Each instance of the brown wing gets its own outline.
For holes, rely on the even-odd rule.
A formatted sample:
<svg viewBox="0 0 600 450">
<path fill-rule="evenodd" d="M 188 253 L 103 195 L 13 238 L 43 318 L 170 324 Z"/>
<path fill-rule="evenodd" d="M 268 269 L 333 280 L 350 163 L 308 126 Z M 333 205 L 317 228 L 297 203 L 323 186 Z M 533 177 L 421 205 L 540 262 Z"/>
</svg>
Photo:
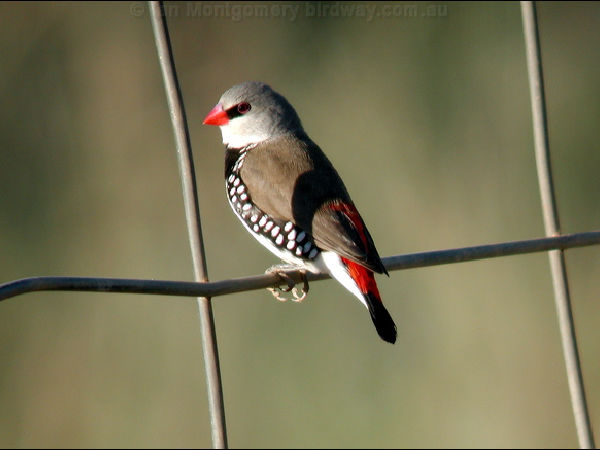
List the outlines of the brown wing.
<svg viewBox="0 0 600 450">
<path fill-rule="evenodd" d="M 344 203 L 335 201 L 324 205 L 318 209 L 313 219 L 312 226 L 314 233 L 315 242 L 319 248 L 333 251 L 378 273 L 383 273 L 387 274 L 368 229 L 353 203 Z"/>
<path fill-rule="evenodd" d="M 292 222 L 313 237 L 315 243 L 320 249 L 333 251 L 378 273 L 387 273 L 381 261 L 371 237 L 360 215 L 354 206 L 342 181 L 330 162 L 320 148 L 304 135 L 299 136 L 287 135 L 263 143 L 249 150 L 240 172 L 243 180 L 254 203 L 264 212 L 277 219 Z"/>
</svg>

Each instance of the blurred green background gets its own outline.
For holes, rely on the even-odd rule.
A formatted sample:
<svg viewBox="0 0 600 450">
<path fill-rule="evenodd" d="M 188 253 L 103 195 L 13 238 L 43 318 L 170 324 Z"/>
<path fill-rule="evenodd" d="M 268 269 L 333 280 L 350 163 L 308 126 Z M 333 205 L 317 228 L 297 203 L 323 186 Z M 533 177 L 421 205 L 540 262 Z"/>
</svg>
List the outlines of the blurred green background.
<svg viewBox="0 0 600 450">
<path fill-rule="evenodd" d="M 167 3 L 172 42 L 190 124 L 210 279 L 217 280 L 261 273 L 277 260 L 244 231 L 227 204 L 223 178 L 223 150 L 218 129 L 200 124 L 225 89 L 243 80 L 265 80 L 292 101 L 312 138 L 320 144 L 342 175 L 383 256 L 540 237 L 544 234 L 536 176 L 519 3 L 376 3 L 380 17 L 337 17 L 332 9 L 320 18 L 304 4 L 282 3 L 297 9 L 297 17 L 273 17 L 277 10 L 266 3 L 270 17 L 254 17 L 254 11 L 231 1 L 228 15 L 216 16 L 215 3 Z M 363 306 L 332 280 L 312 284 L 309 298 L 300 305 L 275 301 L 266 289 L 214 299 L 230 446 L 235 447 L 572 447 L 577 445 L 563 362 L 546 254 L 527 255 L 398 272 L 377 279 L 384 299 L 399 328 L 395 347 L 380 341 Z M 0 3 L 0 282 L 38 275 L 95 276 L 190 280 L 192 275 L 175 150 L 146 3 Z M 211 445 L 196 300 L 153 296 L 55 292 L 26 294 L 0 303 L 0 447 L 205 447 Z M 564 233 L 599 229 L 600 3 L 543 3 L 538 5 L 556 188 Z M 600 248 L 590 247 L 567 251 L 574 312 L 593 427 L 600 435 Z M 384 6 L 417 5 L 417 16 L 383 16 Z"/>
</svg>

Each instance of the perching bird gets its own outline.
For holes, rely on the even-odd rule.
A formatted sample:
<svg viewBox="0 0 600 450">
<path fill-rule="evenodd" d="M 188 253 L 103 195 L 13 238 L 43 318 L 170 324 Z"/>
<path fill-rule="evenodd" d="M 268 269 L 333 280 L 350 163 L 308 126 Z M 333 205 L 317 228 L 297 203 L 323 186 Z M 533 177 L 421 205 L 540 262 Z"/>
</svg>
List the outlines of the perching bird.
<svg viewBox="0 0 600 450">
<path fill-rule="evenodd" d="M 264 246 L 284 261 L 314 273 L 328 273 L 359 299 L 367 308 L 378 333 L 383 340 L 394 344 L 396 337 L 396 326 L 381 300 L 373 272 L 387 274 L 370 235 L 336 170 L 323 152 L 307 135 L 295 110 L 285 98 L 262 82 L 245 82 L 228 89 L 204 120 L 204 124 L 220 126 L 226 150 L 225 161 L 226 190 L 231 207 L 246 229 Z"/>
</svg>

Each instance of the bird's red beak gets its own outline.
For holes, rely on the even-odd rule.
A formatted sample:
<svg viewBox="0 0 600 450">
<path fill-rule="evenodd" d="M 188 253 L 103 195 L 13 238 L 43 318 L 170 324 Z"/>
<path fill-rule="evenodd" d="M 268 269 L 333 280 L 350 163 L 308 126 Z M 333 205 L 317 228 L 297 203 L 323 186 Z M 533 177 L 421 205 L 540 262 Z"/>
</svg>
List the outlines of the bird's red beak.
<svg viewBox="0 0 600 450">
<path fill-rule="evenodd" d="M 219 126 L 227 124 L 229 122 L 229 118 L 226 111 L 224 110 L 222 105 L 219 103 L 212 109 L 204 119 L 203 124 L 212 125 L 217 125 Z"/>
</svg>

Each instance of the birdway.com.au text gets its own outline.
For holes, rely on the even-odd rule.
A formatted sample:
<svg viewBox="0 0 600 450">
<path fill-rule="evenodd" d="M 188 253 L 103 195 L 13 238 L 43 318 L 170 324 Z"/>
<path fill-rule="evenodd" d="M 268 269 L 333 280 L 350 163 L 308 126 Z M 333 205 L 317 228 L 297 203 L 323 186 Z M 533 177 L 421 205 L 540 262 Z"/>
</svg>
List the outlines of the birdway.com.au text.
<svg viewBox="0 0 600 450">
<path fill-rule="evenodd" d="M 448 16 L 448 6 L 444 4 L 419 4 L 362 2 L 364 3 L 329 2 L 283 3 L 251 3 L 241 4 L 226 2 L 186 2 L 184 3 L 171 3 L 165 4 L 165 15 L 170 18 L 183 17 L 187 18 L 226 19 L 237 22 L 247 19 L 283 19 L 291 22 L 304 18 L 349 18 L 361 19 L 370 22 L 378 19 L 401 18 L 439 18 Z M 142 2 L 132 2 L 130 9 L 132 15 L 140 17 L 146 13 L 146 5 Z"/>
</svg>

